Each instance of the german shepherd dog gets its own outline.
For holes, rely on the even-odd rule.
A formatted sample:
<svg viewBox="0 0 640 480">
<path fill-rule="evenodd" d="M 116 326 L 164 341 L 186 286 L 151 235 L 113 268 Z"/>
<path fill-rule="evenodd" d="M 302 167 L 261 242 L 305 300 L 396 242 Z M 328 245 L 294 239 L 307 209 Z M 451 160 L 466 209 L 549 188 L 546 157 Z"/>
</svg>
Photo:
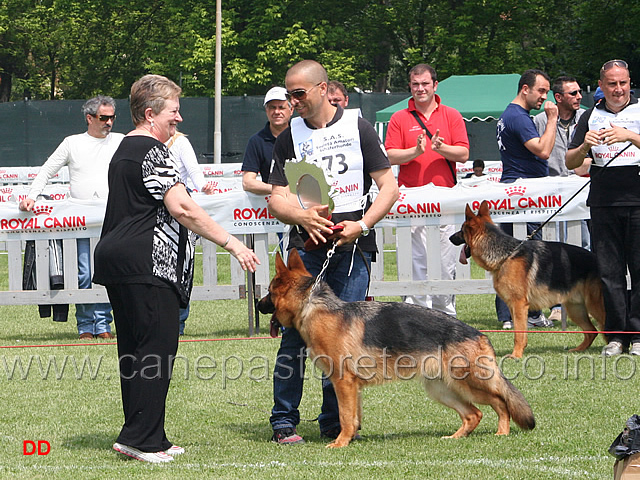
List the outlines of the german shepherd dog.
<svg viewBox="0 0 640 480">
<path fill-rule="evenodd" d="M 510 430 L 510 418 L 524 430 L 535 428 L 534 415 L 523 395 L 503 375 L 497 364 L 494 350 L 487 337 L 475 329 L 443 313 L 420 306 L 403 303 L 365 301 L 345 302 L 339 299 L 324 281 L 316 283 L 306 269 L 296 249 L 291 249 L 287 266 L 278 253 L 276 259 L 276 274 L 269 285 L 269 293 L 257 303 L 261 313 L 273 313 L 272 321 L 297 329 L 307 346 L 309 354 L 332 382 L 337 396 L 341 429 L 339 436 L 328 447 L 346 447 L 357 433 L 362 421 L 361 391 L 363 387 L 403 379 L 420 379 L 431 398 L 455 410 L 462 418 L 462 425 L 450 438 L 466 437 L 475 429 L 483 414 L 473 403 L 490 405 L 498 415 L 498 435 L 508 435 Z"/>
<path fill-rule="evenodd" d="M 589 251 L 570 244 L 532 240 L 523 242 L 505 233 L 492 222 L 489 213 L 489 203 L 483 200 L 476 216 L 467 203 L 465 214 L 466 219 L 459 231 L 449 238 L 454 245 L 465 245 L 466 255 L 473 257 L 478 265 L 492 274 L 495 291 L 509 307 L 515 326 L 513 357 L 520 359 L 527 344 L 527 327 L 528 311 L 545 308 L 561 303 L 570 317 L 583 331 L 594 332 L 595 328 L 589 317 L 589 313 L 597 320 L 600 330 L 604 330 L 605 314 L 602 292 L 602 287 L 595 256 Z M 585 351 L 597 337 L 597 333 L 584 333 L 583 343 L 570 351 Z"/>
</svg>

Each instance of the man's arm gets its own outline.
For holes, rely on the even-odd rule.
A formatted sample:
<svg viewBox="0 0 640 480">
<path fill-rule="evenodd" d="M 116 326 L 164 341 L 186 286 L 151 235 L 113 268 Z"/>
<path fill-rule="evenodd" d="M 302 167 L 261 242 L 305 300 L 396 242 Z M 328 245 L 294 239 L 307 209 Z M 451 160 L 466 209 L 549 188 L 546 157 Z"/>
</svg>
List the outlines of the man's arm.
<svg viewBox="0 0 640 480">
<path fill-rule="evenodd" d="M 289 186 L 283 186 L 273 185 L 272 190 L 272 194 L 268 206 L 269 212 L 280 221 L 286 224 L 295 225 L 300 225 L 305 229 L 316 244 L 326 242 L 326 238 L 322 234 L 330 235 L 333 231 L 328 227 L 335 224 L 326 218 L 328 215 L 328 205 L 314 206 L 307 209 L 302 209 L 296 196 L 290 191 Z"/>
<path fill-rule="evenodd" d="M 539 137 L 533 138 L 524 143 L 525 148 L 538 157 L 544 160 L 548 159 L 555 144 L 556 132 L 557 127 L 558 109 L 554 103 L 547 101 L 545 104 L 544 109 L 547 116 L 547 124 L 544 133 Z"/>
<path fill-rule="evenodd" d="M 255 194 L 262 195 L 268 195 L 272 193 L 272 185 L 264 182 L 257 179 L 257 173 L 249 171 L 242 171 L 242 185 L 244 190 Z"/>
<path fill-rule="evenodd" d="M 567 151 L 565 155 L 565 164 L 568 169 L 575 169 L 581 167 L 583 164 L 585 159 L 589 154 L 591 147 L 601 144 L 601 132 L 593 130 L 588 130 L 584 135 L 583 142 L 578 146 Z M 579 133 L 576 129 L 576 135 Z"/>
<path fill-rule="evenodd" d="M 610 122 L 610 128 L 605 129 L 600 131 L 600 138 L 603 144 L 610 145 L 617 143 L 631 142 L 635 147 L 640 148 L 640 134 L 634 132 L 623 127 L 617 126 Z"/>
<path fill-rule="evenodd" d="M 427 138 L 424 129 L 417 139 L 416 146 L 410 147 L 405 149 L 395 148 L 387 149 L 387 154 L 391 165 L 399 165 L 407 163 L 413 160 L 424 153 L 426 150 Z"/>
<path fill-rule="evenodd" d="M 432 142 L 432 150 L 443 156 L 446 160 L 461 163 L 465 163 L 469 158 L 469 150 L 467 147 L 458 145 L 449 145 L 445 143 L 443 137 L 439 137 L 439 129 L 437 129 L 431 140 Z"/>
<path fill-rule="evenodd" d="M 36 198 L 42 193 L 48 182 L 63 166 L 68 164 L 69 154 L 68 138 L 66 138 L 57 148 L 49 158 L 45 162 L 40 169 L 36 177 L 32 183 L 27 197 L 20 202 L 19 209 L 23 211 L 31 211 L 35 203 Z"/>
<path fill-rule="evenodd" d="M 369 173 L 378 187 L 379 192 L 375 200 L 362 218 L 365 224 L 371 229 L 383 218 L 388 214 L 392 207 L 399 197 L 399 190 L 397 182 L 390 168 L 380 170 Z M 338 246 L 354 242 L 362 233 L 362 228 L 358 222 L 345 220 L 339 224 L 345 227 L 340 234 L 337 243 Z"/>
<path fill-rule="evenodd" d="M 582 166 L 586 157 L 588 156 L 591 146 L 597 145 L 597 143 L 592 143 L 591 144 L 592 140 L 587 140 L 587 138 L 591 132 L 588 132 L 585 136 L 585 141 L 578 147 L 571 149 L 567 150 L 565 157 L 565 164 L 568 169 L 576 169 Z"/>
</svg>

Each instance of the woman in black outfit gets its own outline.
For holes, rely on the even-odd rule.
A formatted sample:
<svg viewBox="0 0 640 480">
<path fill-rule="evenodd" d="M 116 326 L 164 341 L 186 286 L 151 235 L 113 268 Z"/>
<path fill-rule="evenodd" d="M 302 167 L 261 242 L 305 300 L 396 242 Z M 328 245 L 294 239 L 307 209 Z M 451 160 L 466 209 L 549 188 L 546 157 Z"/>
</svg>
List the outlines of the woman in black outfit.
<svg viewBox="0 0 640 480">
<path fill-rule="evenodd" d="M 94 254 L 95 267 L 94 282 L 105 286 L 113 309 L 117 331 L 122 396 L 125 423 L 113 448 L 117 451 L 140 460 L 156 463 L 173 461 L 173 455 L 184 453 L 184 449 L 174 445 L 167 439 L 164 429 L 165 403 L 178 342 L 179 308 L 187 305 L 192 287 L 195 233 L 225 248 L 238 260 L 243 268 L 253 271 L 259 262 L 255 254 L 237 239 L 229 234 L 192 200 L 180 179 L 178 168 L 171 159 L 165 143 L 175 132 L 177 124 L 182 121 L 179 111 L 180 86 L 159 75 L 146 75 L 132 85 L 130 101 L 132 119 L 135 127 L 123 140 L 111 161 L 108 175 L 109 193 L 101 237 Z"/>
</svg>

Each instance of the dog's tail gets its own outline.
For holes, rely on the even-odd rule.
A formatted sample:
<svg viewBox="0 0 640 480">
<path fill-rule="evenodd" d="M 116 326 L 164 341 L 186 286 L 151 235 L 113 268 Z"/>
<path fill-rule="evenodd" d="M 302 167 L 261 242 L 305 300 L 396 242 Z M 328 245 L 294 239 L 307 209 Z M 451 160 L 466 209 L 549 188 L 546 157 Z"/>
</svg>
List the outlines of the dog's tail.
<svg viewBox="0 0 640 480">
<path fill-rule="evenodd" d="M 518 426 L 524 430 L 531 430 L 535 428 L 536 423 L 533 411 L 521 392 L 503 375 L 502 395 L 510 415 L 513 420 Z"/>
</svg>

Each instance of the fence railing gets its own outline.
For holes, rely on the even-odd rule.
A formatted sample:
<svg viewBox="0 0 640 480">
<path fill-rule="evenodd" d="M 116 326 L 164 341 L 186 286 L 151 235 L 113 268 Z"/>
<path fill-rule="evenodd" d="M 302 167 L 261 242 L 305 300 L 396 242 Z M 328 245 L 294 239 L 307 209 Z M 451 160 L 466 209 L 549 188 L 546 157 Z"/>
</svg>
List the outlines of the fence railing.
<svg viewBox="0 0 640 480">
<path fill-rule="evenodd" d="M 487 274 L 482 278 L 472 278 L 470 265 L 457 264 L 455 280 L 443 280 L 441 276 L 440 235 L 438 226 L 427 226 L 427 264 L 428 280 L 416 281 L 412 279 L 411 236 L 411 227 L 377 228 L 378 256 L 372 266 L 370 292 L 374 296 L 397 296 L 435 294 L 481 294 L 494 293 L 491 280 Z M 95 284 L 89 289 L 78 289 L 76 239 L 63 239 L 63 254 L 64 289 L 52 290 L 49 286 L 49 237 L 35 240 L 36 264 L 36 290 L 23 290 L 23 255 L 25 242 L 21 240 L 7 240 L 4 244 L 8 259 L 8 290 L 0 291 L 0 305 L 72 304 L 106 302 L 108 298 L 104 287 Z M 255 312 L 255 301 L 266 294 L 274 261 L 274 245 L 270 243 L 270 234 L 244 235 L 245 243 L 250 244 L 262 262 L 254 274 L 248 274 L 242 270 L 235 258 L 231 257 L 230 264 L 231 281 L 222 285 L 218 280 L 218 270 L 223 257 L 228 261 L 228 255 L 218 252 L 215 245 L 207 241 L 202 241 L 202 282 L 193 288 L 192 301 L 204 301 L 226 299 L 247 299 L 249 335 L 259 332 L 258 318 Z M 582 245 L 581 221 L 572 221 L 567 223 L 565 242 Z M 551 223 L 543 229 L 543 239 L 556 240 L 556 223 Z M 526 237 L 526 223 L 515 223 L 513 235 L 520 239 Z M 99 239 L 91 238 L 92 250 Z M 385 245 L 392 255 L 384 255 Z M 400 255 L 396 252 L 407 252 Z"/>
</svg>

